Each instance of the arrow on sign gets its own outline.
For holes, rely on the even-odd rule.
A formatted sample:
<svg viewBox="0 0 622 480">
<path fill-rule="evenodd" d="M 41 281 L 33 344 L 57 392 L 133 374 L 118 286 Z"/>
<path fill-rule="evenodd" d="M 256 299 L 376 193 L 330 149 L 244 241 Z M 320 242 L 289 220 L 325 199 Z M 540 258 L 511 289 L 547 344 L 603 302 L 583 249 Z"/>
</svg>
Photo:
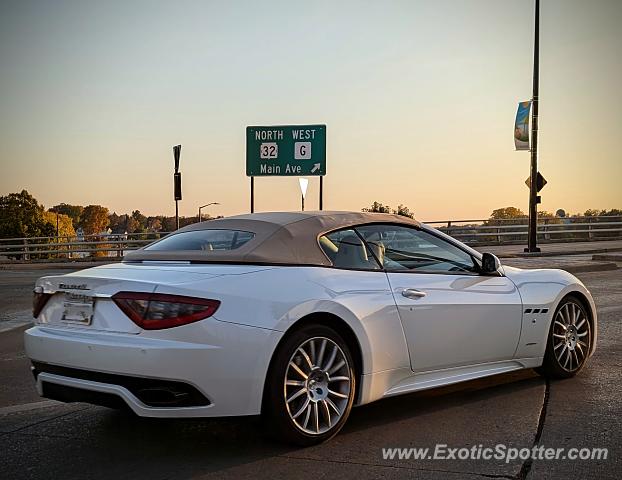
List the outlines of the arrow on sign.
<svg viewBox="0 0 622 480">
<path fill-rule="evenodd" d="M 538 192 L 548 183 L 544 177 L 538 171 L 536 180 L 537 186 L 537 192 Z M 525 183 L 529 189 L 531 186 L 531 176 L 526 179 Z"/>
<path fill-rule="evenodd" d="M 316 171 L 320 169 L 321 164 L 320 163 L 316 163 L 315 165 L 314 163 L 313 169 L 312 167 L 311 173 L 315 173 Z"/>
</svg>

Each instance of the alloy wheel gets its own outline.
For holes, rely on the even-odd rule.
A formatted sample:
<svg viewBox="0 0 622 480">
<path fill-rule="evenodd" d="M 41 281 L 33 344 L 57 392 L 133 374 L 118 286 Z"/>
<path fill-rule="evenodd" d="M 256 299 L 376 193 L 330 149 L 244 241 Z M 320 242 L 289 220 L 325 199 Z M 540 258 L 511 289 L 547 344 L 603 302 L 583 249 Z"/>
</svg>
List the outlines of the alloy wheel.
<svg viewBox="0 0 622 480">
<path fill-rule="evenodd" d="M 337 343 L 327 337 L 314 337 L 307 340 L 299 346 L 289 360 L 285 374 L 283 390 L 287 409 L 290 419 L 299 430 L 309 435 L 319 435 L 328 431 L 336 425 L 342 417 L 348 406 L 352 386 L 351 369 L 346 356 Z"/>
<path fill-rule="evenodd" d="M 589 354 L 591 342 L 591 325 L 583 309 L 575 302 L 569 301 L 559 308 L 554 318 L 553 333 L 553 350 L 558 363 L 561 368 L 568 372 L 575 372 L 581 367 Z"/>
</svg>

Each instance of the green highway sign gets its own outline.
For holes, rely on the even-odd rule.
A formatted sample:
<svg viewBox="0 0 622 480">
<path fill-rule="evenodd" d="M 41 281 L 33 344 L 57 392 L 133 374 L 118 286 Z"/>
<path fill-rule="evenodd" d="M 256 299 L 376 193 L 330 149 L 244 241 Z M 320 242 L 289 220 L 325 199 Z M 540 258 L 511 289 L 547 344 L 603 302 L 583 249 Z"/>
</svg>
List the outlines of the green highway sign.
<svg viewBox="0 0 622 480">
<path fill-rule="evenodd" d="M 326 125 L 291 125 L 287 126 L 250 126 L 246 128 L 246 176 L 322 176 L 326 174 Z"/>
</svg>

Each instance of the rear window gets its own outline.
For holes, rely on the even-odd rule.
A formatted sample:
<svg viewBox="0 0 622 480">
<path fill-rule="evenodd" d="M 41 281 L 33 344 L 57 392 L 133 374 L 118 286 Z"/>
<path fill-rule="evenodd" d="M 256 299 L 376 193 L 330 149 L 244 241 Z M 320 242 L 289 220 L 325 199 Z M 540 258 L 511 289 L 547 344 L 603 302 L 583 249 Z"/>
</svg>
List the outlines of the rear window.
<svg viewBox="0 0 622 480">
<path fill-rule="evenodd" d="M 199 230 L 182 232 L 171 235 L 153 244 L 146 247 L 145 250 L 160 251 L 195 250 L 212 251 L 235 250 L 246 243 L 254 237 L 254 233 L 245 231 L 233 230 L 208 229 L 206 230 Z"/>
</svg>

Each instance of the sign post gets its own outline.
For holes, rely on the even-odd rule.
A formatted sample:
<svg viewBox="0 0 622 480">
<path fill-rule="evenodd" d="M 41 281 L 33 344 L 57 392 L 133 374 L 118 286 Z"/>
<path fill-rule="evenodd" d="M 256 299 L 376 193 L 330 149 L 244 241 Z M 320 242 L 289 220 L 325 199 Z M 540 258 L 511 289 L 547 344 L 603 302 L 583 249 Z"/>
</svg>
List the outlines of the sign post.
<svg viewBox="0 0 622 480">
<path fill-rule="evenodd" d="M 251 179 L 251 213 L 254 213 L 254 176 L 320 176 L 320 211 L 323 206 L 323 187 L 322 180 L 326 172 L 326 125 L 319 125 L 258 126 L 247 126 L 246 131 L 246 173 Z"/>
<path fill-rule="evenodd" d="M 301 191 L 302 196 L 301 197 L 301 208 L 303 212 L 304 210 L 304 203 L 309 180 L 306 178 L 299 178 L 299 183 Z"/>
<path fill-rule="evenodd" d="M 539 22 L 540 0 L 535 0 L 535 21 L 534 44 L 533 86 L 532 111 L 531 161 L 530 170 L 530 177 L 529 216 L 528 244 L 524 252 L 541 252 L 537 245 L 537 204 L 539 204 L 537 183 L 538 179 L 538 169 L 537 162 L 538 132 L 539 76 Z"/>
<path fill-rule="evenodd" d="M 250 197 L 251 195 L 250 202 L 250 212 L 253 213 L 254 213 L 254 178 L 252 175 L 250 178 Z"/>
</svg>

